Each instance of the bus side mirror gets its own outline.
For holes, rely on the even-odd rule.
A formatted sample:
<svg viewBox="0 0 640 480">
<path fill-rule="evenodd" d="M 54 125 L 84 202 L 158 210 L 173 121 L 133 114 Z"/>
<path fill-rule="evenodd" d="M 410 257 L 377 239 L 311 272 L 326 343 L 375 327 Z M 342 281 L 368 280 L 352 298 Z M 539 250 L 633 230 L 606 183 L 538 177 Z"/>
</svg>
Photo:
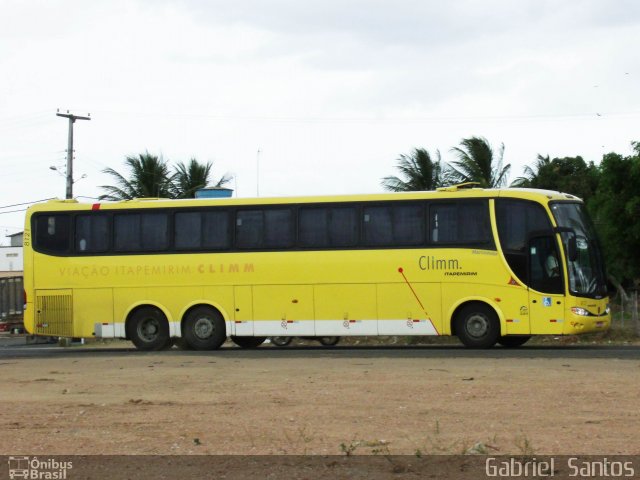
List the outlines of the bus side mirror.
<svg viewBox="0 0 640 480">
<path fill-rule="evenodd" d="M 567 242 L 567 250 L 568 260 L 572 262 L 576 261 L 578 256 L 576 235 L 571 235 Z"/>
</svg>

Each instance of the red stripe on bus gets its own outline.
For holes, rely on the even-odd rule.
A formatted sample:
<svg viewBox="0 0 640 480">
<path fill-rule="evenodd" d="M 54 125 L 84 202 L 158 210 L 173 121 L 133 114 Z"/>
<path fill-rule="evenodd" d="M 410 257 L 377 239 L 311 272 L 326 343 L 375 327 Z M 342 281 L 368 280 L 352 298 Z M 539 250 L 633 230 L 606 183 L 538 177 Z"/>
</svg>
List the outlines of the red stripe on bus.
<svg viewBox="0 0 640 480">
<path fill-rule="evenodd" d="M 101 205 L 102 204 L 97 203 L 92 205 L 92 210 L 95 211 L 99 210 Z"/>
</svg>

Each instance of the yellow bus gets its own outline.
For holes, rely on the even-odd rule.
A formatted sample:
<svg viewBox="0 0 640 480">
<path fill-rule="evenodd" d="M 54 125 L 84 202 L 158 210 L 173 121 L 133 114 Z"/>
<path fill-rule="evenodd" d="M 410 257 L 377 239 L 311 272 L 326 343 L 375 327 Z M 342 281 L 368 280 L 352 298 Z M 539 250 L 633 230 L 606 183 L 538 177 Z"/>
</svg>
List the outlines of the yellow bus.
<svg viewBox="0 0 640 480">
<path fill-rule="evenodd" d="M 286 198 L 169 200 L 145 199 L 108 203 L 79 203 L 74 200 L 52 201 L 31 207 L 27 212 L 24 239 L 25 328 L 34 335 L 93 338 L 127 338 L 141 350 L 160 350 L 178 340 L 188 348 L 202 350 L 218 349 L 229 336 L 239 347 L 256 347 L 270 336 L 293 336 L 455 335 L 468 347 L 484 348 L 499 344 L 509 347 L 521 346 L 533 335 L 563 335 L 602 331 L 611 325 L 602 254 L 581 200 L 571 195 L 541 190 L 464 188 L 458 186 L 427 192 Z"/>
</svg>

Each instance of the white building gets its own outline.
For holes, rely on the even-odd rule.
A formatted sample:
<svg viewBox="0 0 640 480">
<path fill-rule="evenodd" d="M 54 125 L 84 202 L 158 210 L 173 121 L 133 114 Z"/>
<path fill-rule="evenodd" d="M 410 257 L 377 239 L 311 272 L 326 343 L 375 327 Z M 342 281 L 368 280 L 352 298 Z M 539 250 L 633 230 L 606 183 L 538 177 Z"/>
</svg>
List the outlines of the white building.
<svg viewBox="0 0 640 480">
<path fill-rule="evenodd" d="M 23 249 L 22 245 L 23 239 L 23 232 L 7 236 L 10 240 L 10 246 L 0 246 L 0 272 L 23 272 Z"/>
</svg>

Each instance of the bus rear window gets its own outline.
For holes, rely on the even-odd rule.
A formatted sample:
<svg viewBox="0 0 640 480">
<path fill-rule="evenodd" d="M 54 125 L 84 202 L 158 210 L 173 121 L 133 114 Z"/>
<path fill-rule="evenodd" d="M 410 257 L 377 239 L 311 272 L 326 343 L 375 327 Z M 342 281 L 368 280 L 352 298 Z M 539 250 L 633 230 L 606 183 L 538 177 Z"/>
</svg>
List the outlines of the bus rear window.
<svg viewBox="0 0 640 480">
<path fill-rule="evenodd" d="M 58 214 L 46 214 L 44 215 L 38 215 L 35 219 L 35 229 L 34 246 L 37 251 L 56 254 L 64 254 L 69 251 L 70 235 L 70 220 L 68 215 Z"/>
</svg>

